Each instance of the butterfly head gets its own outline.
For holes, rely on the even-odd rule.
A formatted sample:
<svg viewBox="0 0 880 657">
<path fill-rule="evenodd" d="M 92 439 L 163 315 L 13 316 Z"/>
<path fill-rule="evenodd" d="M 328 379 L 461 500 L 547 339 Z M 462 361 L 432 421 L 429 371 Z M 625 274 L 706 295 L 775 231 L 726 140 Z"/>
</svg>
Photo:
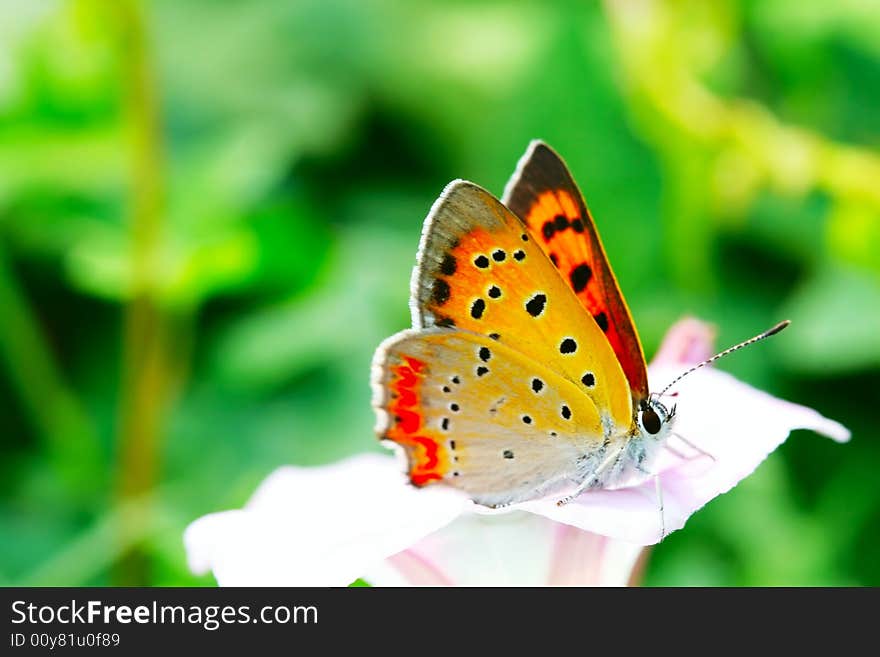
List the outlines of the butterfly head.
<svg viewBox="0 0 880 657">
<path fill-rule="evenodd" d="M 740 349 L 779 333 L 790 324 L 790 320 L 784 320 L 766 331 L 731 347 L 691 367 L 672 381 L 659 393 L 653 393 L 639 403 L 638 422 L 643 438 L 652 437 L 659 442 L 665 438 L 676 414 L 676 406 L 674 405 L 669 409 L 660 401 L 661 397 L 665 396 L 672 387 L 684 378 L 697 370 L 718 360 Z M 678 393 L 672 393 L 673 397 Z"/>
<path fill-rule="evenodd" d="M 610 485 L 634 473 L 651 474 L 651 468 L 660 449 L 671 432 L 676 412 L 675 406 L 668 408 L 661 402 L 658 395 L 652 394 L 646 399 L 640 402 L 636 418 L 638 427 L 626 442 L 622 453 L 618 459 L 615 467 L 611 468 L 602 479 L 603 485 Z"/>
<path fill-rule="evenodd" d="M 642 432 L 645 437 L 652 437 L 660 441 L 667 433 L 675 417 L 676 411 L 676 406 L 674 405 L 669 409 L 661 402 L 658 395 L 651 395 L 649 398 L 641 402 L 638 417 L 639 426 Z"/>
</svg>

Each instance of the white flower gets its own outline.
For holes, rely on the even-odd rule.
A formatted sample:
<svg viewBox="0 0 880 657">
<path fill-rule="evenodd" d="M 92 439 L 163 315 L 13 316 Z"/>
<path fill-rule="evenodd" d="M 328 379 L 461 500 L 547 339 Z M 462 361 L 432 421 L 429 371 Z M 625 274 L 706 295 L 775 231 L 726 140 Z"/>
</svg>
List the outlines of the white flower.
<svg viewBox="0 0 880 657">
<path fill-rule="evenodd" d="M 196 574 L 212 570 L 220 585 L 281 586 L 319 586 L 348 584 L 363 575 L 364 568 L 409 547 L 417 540 L 446 525 L 460 515 L 467 501 L 454 492 L 438 487 L 420 490 L 409 485 L 393 458 L 381 455 L 360 455 L 333 465 L 317 467 L 282 466 L 267 477 L 243 509 L 210 514 L 197 520 L 188 527 L 184 536 L 190 567 Z"/>
<path fill-rule="evenodd" d="M 244 509 L 210 514 L 188 526 L 184 538 L 191 569 L 199 574 L 212 570 L 220 585 L 345 585 L 361 577 L 373 584 L 457 585 L 622 585 L 628 583 L 642 547 L 662 540 L 661 517 L 653 477 L 628 482 L 624 488 L 586 492 L 568 505 L 557 507 L 555 498 L 533 501 L 493 512 L 473 504 L 453 490 L 431 485 L 419 490 L 409 485 L 394 458 L 364 454 L 334 465 L 309 468 L 286 466 L 269 475 Z M 810 429 L 843 443 L 850 438 L 847 429 L 813 410 L 772 397 L 718 371 L 703 367 L 677 384 L 678 420 L 674 431 L 686 440 L 672 437 L 654 468 L 658 472 L 663 498 L 662 525 L 667 533 L 681 528 L 692 513 L 751 473 L 795 429 Z M 671 329 L 648 372 L 653 384 L 666 384 L 690 364 L 710 356 L 711 329 L 696 320 L 682 320 Z"/>
</svg>

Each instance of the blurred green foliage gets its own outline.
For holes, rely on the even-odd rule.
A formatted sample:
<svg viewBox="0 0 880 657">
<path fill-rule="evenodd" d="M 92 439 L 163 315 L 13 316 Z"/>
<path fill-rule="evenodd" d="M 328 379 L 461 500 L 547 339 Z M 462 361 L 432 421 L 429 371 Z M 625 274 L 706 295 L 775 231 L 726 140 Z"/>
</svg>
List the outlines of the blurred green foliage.
<svg viewBox="0 0 880 657">
<path fill-rule="evenodd" d="M 880 453 L 875 422 L 880 364 L 880 11 L 874 3 L 777 0 L 558 2 L 335 0 L 207 1 L 7 0 L 0 5 L 0 474 L 0 584 L 88 585 L 112 583 L 211 584 L 187 571 L 180 535 L 188 522 L 207 512 L 240 506 L 267 472 L 284 463 L 315 464 L 376 448 L 367 380 L 372 352 L 382 338 L 408 325 L 408 282 L 423 217 L 446 181 L 462 176 L 499 192 L 529 140 L 541 136 L 564 155 L 588 199 L 649 354 L 675 319 L 689 312 L 718 323 L 720 344 L 732 343 L 789 316 L 794 323 L 782 338 L 731 359 L 723 367 L 775 394 L 816 408 L 852 428 L 855 440 L 844 448 L 801 431 L 735 490 L 715 501 L 652 552 L 647 584 L 880 584 L 880 489 L 875 482 Z"/>
</svg>

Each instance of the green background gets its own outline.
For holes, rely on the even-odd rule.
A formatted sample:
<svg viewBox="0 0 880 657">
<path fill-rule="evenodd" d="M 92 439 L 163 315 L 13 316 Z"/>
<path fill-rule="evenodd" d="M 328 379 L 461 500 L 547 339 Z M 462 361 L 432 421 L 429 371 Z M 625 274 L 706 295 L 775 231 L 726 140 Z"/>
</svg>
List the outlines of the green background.
<svg viewBox="0 0 880 657">
<path fill-rule="evenodd" d="M 876 426 L 880 367 L 880 4 L 773 1 L 446 2 L 373 0 L 213 1 L 3 0 L 0 14 L 0 583 L 24 585 L 213 584 L 187 571 L 181 535 L 188 522 L 208 512 L 241 506 L 264 476 L 281 464 L 320 464 L 376 448 L 368 382 L 371 353 L 383 338 L 408 325 L 408 284 L 423 217 L 447 181 L 466 177 L 499 194 L 530 139 L 542 137 L 563 154 L 585 193 L 649 355 L 675 319 L 690 313 L 717 324 L 722 347 L 789 317 L 794 325 L 779 338 L 728 359 L 722 366 L 746 381 L 841 421 L 854 432 L 848 446 L 799 431 L 749 478 L 653 550 L 644 583 L 655 585 L 880 585 L 880 445 Z M 719 398 L 715 412 L 736 414 Z"/>
</svg>

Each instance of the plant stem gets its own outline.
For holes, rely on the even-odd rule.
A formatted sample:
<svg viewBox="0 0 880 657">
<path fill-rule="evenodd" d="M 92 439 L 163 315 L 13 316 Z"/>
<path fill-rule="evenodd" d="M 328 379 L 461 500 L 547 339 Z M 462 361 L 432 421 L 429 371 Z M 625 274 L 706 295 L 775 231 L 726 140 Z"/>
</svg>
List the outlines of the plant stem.
<svg viewBox="0 0 880 657">
<path fill-rule="evenodd" d="M 133 290 L 124 318 L 123 370 L 119 430 L 118 505 L 128 512 L 121 515 L 118 540 L 126 542 L 130 536 L 143 535 L 143 527 L 153 523 L 153 510 L 150 504 L 134 505 L 131 501 L 145 498 L 155 486 L 159 467 L 158 456 L 164 414 L 169 390 L 168 349 L 169 327 L 157 298 L 158 256 L 164 206 L 164 163 L 158 93 L 147 41 L 147 29 L 142 8 L 136 0 L 127 0 L 116 5 L 121 28 L 127 108 L 131 137 L 131 167 L 132 184 L 130 200 L 133 270 Z M 150 579 L 148 554 L 143 543 L 130 546 L 116 567 L 115 582 L 121 585 L 146 585 Z"/>
</svg>

